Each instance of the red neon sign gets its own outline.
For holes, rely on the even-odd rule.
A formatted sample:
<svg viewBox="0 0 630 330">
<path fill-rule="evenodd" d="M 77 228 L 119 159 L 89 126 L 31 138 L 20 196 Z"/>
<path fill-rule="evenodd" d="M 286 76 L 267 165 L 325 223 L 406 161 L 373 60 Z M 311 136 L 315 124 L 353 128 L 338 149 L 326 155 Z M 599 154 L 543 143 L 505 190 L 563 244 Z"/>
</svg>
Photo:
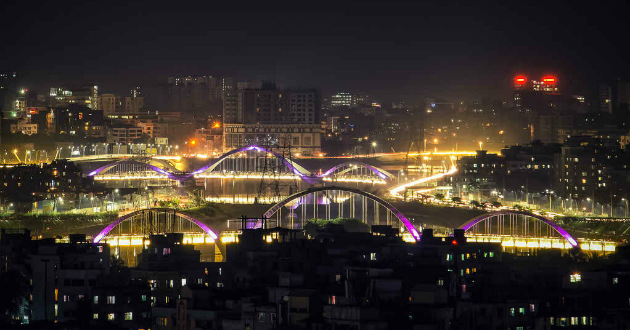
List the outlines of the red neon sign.
<svg viewBox="0 0 630 330">
<path fill-rule="evenodd" d="M 552 84 L 557 82 L 557 80 L 555 76 L 553 76 L 549 75 L 551 76 L 546 76 L 542 78 L 543 83 Z"/>
<path fill-rule="evenodd" d="M 525 84 L 527 80 L 527 78 L 525 76 L 521 75 L 517 76 L 516 76 L 514 80 L 516 84 Z"/>
</svg>

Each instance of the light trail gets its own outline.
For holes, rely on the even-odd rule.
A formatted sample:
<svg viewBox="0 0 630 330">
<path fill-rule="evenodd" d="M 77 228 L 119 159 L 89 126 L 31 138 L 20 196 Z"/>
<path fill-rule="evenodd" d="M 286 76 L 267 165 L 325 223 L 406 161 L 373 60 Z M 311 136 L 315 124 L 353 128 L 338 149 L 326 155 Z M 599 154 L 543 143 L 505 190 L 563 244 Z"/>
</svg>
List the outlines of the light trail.
<svg viewBox="0 0 630 330">
<path fill-rule="evenodd" d="M 457 167 L 453 165 L 450 170 L 444 173 L 441 173 L 419 179 L 390 189 L 390 194 L 394 196 L 399 196 L 401 192 L 405 190 L 406 188 L 414 186 L 428 182 L 440 179 L 444 177 L 452 175 L 458 171 Z"/>
</svg>

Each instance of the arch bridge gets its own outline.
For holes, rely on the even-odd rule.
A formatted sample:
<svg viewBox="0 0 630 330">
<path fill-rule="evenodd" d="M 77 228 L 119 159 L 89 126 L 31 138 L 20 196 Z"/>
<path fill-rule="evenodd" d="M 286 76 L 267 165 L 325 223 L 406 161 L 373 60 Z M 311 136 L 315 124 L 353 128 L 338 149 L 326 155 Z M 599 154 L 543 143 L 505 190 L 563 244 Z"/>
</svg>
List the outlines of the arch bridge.
<svg viewBox="0 0 630 330">
<path fill-rule="evenodd" d="M 179 172 L 169 161 L 149 158 L 134 158 L 121 160 L 110 163 L 91 171 L 88 175 L 98 180 L 168 179 L 181 182 L 191 179 L 216 178 L 244 179 L 301 180 L 311 185 L 321 184 L 325 182 L 345 182 L 379 184 L 385 184 L 394 177 L 391 173 L 372 165 L 361 162 L 346 162 L 336 165 L 319 175 L 314 174 L 296 162 L 271 149 L 256 145 L 251 145 L 239 149 L 235 149 L 224 154 L 205 165 L 191 172 Z"/>
<path fill-rule="evenodd" d="M 120 258 L 129 266 L 135 265 L 136 257 L 149 243 L 149 236 L 154 235 L 160 235 L 172 233 L 183 233 L 183 244 L 194 244 L 195 248 L 201 251 L 201 257 L 203 261 L 217 261 L 222 260 L 224 253 L 224 247 L 219 239 L 218 232 L 210 228 L 203 222 L 195 217 L 178 210 L 169 208 L 151 208 L 136 211 L 123 215 L 107 226 L 93 238 L 93 243 L 107 243 L 112 247 L 111 252 Z"/>
<path fill-rule="evenodd" d="M 502 247 L 516 248 L 569 249 L 579 247 L 585 250 L 610 252 L 615 250 L 615 243 L 611 242 L 576 239 L 563 228 L 551 219 L 533 213 L 511 210 L 505 210 L 481 215 L 471 219 L 458 228 L 465 231 L 468 241 L 479 242 L 490 242 L 501 243 Z"/>
<path fill-rule="evenodd" d="M 137 158 L 122 159 L 102 166 L 88 173 L 88 176 L 92 177 L 96 180 L 111 180 L 148 179 L 167 179 L 179 181 L 185 180 L 185 175 L 178 171 L 176 167 L 166 160 L 147 157 L 135 157 Z"/>
<path fill-rule="evenodd" d="M 294 229 L 302 229 L 311 219 L 322 219 L 326 220 L 337 219 L 356 219 L 367 225 L 390 225 L 400 228 L 402 233 L 406 231 L 408 240 L 415 241 L 420 239 L 419 231 L 414 226 L 399 210 L 388 202 L 373 194 L 355 188 L 332 186 L 325 186 L 321 187 L 315 187 L 293 194 L 270 208 L 262 217 L 275 221 L 278 226 Z M 260 222 L 255 226 L 261 226 Z"/>
</svg>

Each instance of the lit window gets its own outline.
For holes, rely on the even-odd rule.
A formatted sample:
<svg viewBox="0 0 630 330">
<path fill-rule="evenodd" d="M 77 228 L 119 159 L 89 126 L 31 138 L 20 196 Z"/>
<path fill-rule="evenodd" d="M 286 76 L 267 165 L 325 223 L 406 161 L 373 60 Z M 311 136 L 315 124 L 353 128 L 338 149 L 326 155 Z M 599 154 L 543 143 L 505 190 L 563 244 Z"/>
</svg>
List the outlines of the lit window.
<svg viewBox="0 0 630 330">
<path fill-rule="evenodd" d="M 182 278 L 181 280 L 181 284 L 182 286 L 186 286 L 187 280 L 186 278 Z"/>
<path fill-rule="evenodd" d="M 115 314 L 113 313 L 108 313 L 107 316 L 107 320 L 115 320 Z"/>
<path fill-rule="evenodd" d="M 93 318 L 94 320 L 98 320 L 99 314 L 97 313 L 93 313 Z"/>
<path fill-rule="evenodd" d="M 168 324 L 168 318 L 166 317 L 157 317 L 156 320 L 157 325 L 160 326 L 167 326 Z"/>
<path fill-rule="evenodd" d="M 129 321 L 133 320 L 133 316 L 132 312 L 126 312 L 124 316 L 124 320 Z"/>
<path fill-rule="evenodd" d="M 581 274 L 577 273 L 575 273 L 570 275 L 570 282 L 573 283 L 581 282 Z"/>
<path fill-rule="evenodd" d="M 115 304 L 115 296 L 107 296 L 107 304 Z"/>
<path fill-rule="evenodd" d="M 93 298 L 93 302 L 94 304 L 98 304 L 99 298 L 98 296 L 94 296 Z"/>
</svg>

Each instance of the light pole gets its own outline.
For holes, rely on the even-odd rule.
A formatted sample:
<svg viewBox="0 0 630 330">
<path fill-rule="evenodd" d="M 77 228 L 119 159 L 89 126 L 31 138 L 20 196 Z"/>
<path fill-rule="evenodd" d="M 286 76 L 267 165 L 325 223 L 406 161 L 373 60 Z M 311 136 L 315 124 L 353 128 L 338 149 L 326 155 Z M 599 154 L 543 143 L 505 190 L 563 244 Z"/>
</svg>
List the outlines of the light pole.
<svg viewBox="0 0 630 330">
<path fill-rule="evenodd" d="M 627 218 L 628 210 L 628 199 L 624 198 L 620 199 L 625 203 L 624 216 L 624 218 Z"/>
</svg>

